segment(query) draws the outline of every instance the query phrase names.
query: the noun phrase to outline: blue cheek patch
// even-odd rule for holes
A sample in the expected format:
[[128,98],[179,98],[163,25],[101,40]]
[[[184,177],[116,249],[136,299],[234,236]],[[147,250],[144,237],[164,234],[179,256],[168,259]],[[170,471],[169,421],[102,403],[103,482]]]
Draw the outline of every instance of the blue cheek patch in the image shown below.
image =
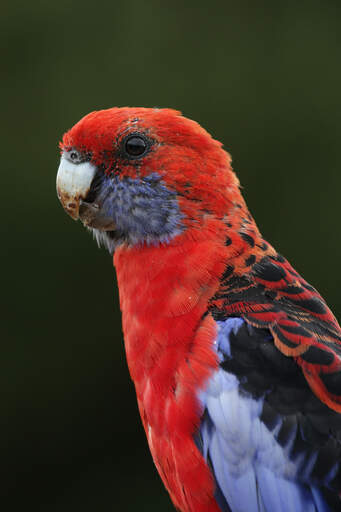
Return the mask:
[[166,243],[183,230],[181,221],[183,217],[177,201],[176,193],[170,190],[162,183],[161,178],[157,173],[153,173],[146,177],[134,179],[126,177],[120,178],[119,176],[109,177],[103,174],[96,187],[96,203],[100,205],[103,215],[113,219],[117,229],[113,232],[108,232],[91,229],[100,245],[105,245],[111,252],[119,245],[124,242],[130,245]]

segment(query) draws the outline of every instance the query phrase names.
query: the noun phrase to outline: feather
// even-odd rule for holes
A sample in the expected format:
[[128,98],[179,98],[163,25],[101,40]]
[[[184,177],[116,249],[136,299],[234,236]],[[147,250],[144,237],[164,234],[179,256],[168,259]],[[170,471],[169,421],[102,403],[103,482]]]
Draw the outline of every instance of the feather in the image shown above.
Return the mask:
[[[257,346],[261,343],[273,343],[266,331],[250,327],[240,318],[229,318],[224,322],[218,322],[218,333],[215,345],[220,362],[220,368],[216,370],[199,396],[204,412],[199,429],[200,448],[214,475],[220,499],[222,510],[262,512],[326,512],[331,510],[323,492],[340,471],[340,451],[338,441],[334,441],[335,451],[333,459],[324,468],[321,457],[325,449],[325,443],[316,437],[313,446],[302,437],[302,430],[310,420],[309,413],[301,417],[304,407],[309,407],[307,396],[316,401],[303,377],[296,379],[297,393],[305,403],[293,403],[289,414],[275,413],[275,422],[269,412],[270,386],[290,386],[295,380],[288,381],[287,375],[293,373],[293,367],[282,365],[282,374],[274,367],[268,376],[264,375],[260,391],[252,388],[253,394],[248,390],[248,374],[252,365],[263,371]],[[327,410],[320,403],[320,414],[327,413],[323,421],[327,422],[330,414],[338,415]],[[249,357],[245,358],[241,347],[249,347]],[[300,386],[307,391],[307,395],[300,394]],[[252,338],[252,342],[246,343],[246,337]],[[341,420],[337,427],[341,434]],[[320,472],[319,485],[316,476]],[[221,498],[226,501],[226,507]],[[300,374],[297,366],[296,373]]]

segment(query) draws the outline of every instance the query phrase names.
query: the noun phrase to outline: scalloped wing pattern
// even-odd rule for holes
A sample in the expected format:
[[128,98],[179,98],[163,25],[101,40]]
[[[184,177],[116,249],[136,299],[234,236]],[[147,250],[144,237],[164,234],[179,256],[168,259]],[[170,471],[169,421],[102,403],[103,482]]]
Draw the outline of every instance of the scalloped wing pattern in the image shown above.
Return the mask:
[[311,388],[321,401],[337,412],[341,412],[341,329],[336,319],[319,293],[300,276],[282,256],[277,254],[276,256],[266,256],[252,267],[250,274],[241,276],[233,273],[223,281],[219,291],[212,301],[212,306],[217,318],[240,315],[249,323],[255,327],[268,328],[272,333],[276,347],[287,356],[293,357],[302,370]]

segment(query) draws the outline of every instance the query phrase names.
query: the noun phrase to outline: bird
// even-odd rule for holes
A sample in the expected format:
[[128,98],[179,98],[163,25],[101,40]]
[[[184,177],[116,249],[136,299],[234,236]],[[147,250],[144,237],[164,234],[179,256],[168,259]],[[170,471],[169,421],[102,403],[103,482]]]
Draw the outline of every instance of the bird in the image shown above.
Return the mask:
[[183,512],[321,512],[341,510],[341,330],[336,318],[320,295],[261,234],[242,196],[239,180],[233,170],[229,153],[196,122],[169,108],[115,107],[89,113],[65,133],[60,144],[61,157],[57,175],[57,195],[64,209],[73,219],[81,221],[99,243],[112,254],[118,284],[125,350],[130,374],[135,386],[139,411],[154,463],[176,509]]

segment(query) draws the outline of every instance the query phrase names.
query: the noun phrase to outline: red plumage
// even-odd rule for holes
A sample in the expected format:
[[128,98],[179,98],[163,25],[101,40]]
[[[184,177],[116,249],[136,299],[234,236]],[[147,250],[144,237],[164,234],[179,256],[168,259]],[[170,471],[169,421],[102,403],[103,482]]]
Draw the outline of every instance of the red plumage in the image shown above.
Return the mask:
[[209,241],[195,242],[184,238],[172,247],[136,249],[118,249],[114,257],[118,280],[127,358],[132,378],[135,384],[140,411],[155,464],[175,504],[182,510],[218,510],[213,497],[213,481],[206,465],[193,440],[193,433],[198,425],[201,413],[196,397],[199,390],[218,364],[211,348],[216,332],[213,317],[202,318],[207,308],[207,302],[219,286],[219,271],[223,272],[224,262],[220,247]]
[[[184,118],[176,111],[165,109],[124,108],[95,112],[85,117],[64,136],[62,149],[67,150],[75,147],[89,155],[93,163],[104,166],[107,174],[136,178],[158,173],[168,188],[176,192],[185,228],[182,233],[163,245],[131,247],[123,244],[115,251],[114,262],[118,278],[125,344],[130,373],[135,384],[140,413],[154,461],[175,505],[184,512],[219,511],[214,496],[214,482],[210,471],[194,442],[193,437],[200,420],[201,411],[197,396],[218,364],[212,346],[216,336],[216,325],[212,317],[212,311],[241,316],[252,325],[269,328],[278,349],[288,357],[293,357],[302,370],[313,392],[332,409],[341,413],[341,396],[328,390],[328,379],[323,381],[323,375],[334,375],[341,370],[341,333],[339,325],[323,300],[262,237],[241,196],[238,180],[232,170],[230,156],[196,123]],[[123,136],[138,129],[145,131],[157,144],[157,150],[150,152],[138,166],[120,157],[113,149]],[[309,355],[310,346],[330,355],[327,364],[317,364]]]

